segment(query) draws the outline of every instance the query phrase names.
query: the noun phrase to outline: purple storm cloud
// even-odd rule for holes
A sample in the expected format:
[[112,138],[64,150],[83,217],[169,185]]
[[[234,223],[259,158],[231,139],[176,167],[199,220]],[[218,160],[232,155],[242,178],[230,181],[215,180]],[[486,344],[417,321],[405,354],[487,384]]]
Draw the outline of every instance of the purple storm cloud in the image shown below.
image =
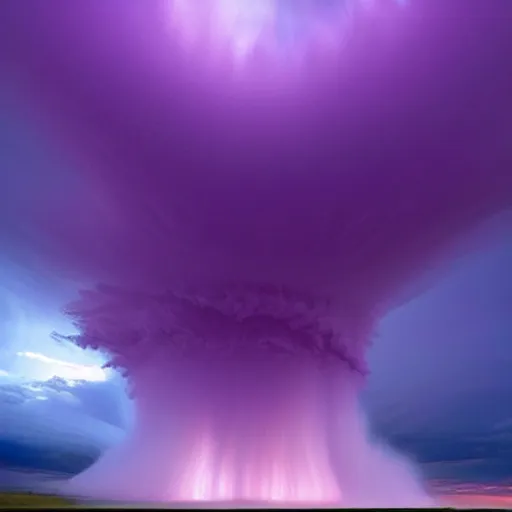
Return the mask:
[[512,200],[512,106],[511,37],[512,4],[507,0],[435,0],[354,2],[300,1],[213,1],[202,11],[197,1],[143,0],[31,1],[29,8],[17,0],[3,0],[0,6],[0,56],[6,81],[23,103],[27,116],[42,124],[71,171],[41,188],[18,183],[12,230],[19,226],[19,260],[88,286],[66,309],[81,333],[70,338],[80,346],[106,350],[130,380],[136,401],[136,423],[128,438],[70,483],[68,492],[127,500],[250,500],[376,506],[420,506],[432,503],[408,462],[385,447],[371,444],[357,402],[368,371],[364,356],[376,323],[427,275],[468,246],[464,238],[485,219],[509,207]]

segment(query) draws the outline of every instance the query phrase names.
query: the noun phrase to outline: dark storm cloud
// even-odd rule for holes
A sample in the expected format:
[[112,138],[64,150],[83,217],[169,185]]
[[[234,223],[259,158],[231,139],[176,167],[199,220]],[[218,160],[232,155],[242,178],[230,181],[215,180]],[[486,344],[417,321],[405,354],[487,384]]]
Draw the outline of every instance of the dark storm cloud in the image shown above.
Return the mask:
[[5,425],[9,422],[9,414],[13,411],[12,406],[23,406],[40,410],[41,414],[46,414],[46,409],[56,411],[60,408],[65,411],[68,407],[72,407],[93,418],[119,428],[124,428],[127,424],[127,408],[125,404],[126,397],[121,383],[116,379],[112,381],[102,382],[71,381],[57,377],[44,381],[33,381],[5,378],[0,378],[0,412],[3,416],[1,423]]
[[399,448],[409,453],[424,465],[426,473],[434,477],[479,480],[498,480],[512,478],[512,381],[510,374],[512,359],[512,273],[509,269],[512,258],[512,243],[508,231],[498,232],[493,246],[462,258],[442,281],[423,295],[393,313],[384,320],[370,356],[373,370],[366,398],[375,429]]
[[84,469],[96,460],[104,450],[122,439],[124,432],[119,426],[113,426],[116,421],[120,423],[121,419],[115,415],[121,401],[118,395],[114,401],[111,387],[119,394],[119,388],[113,383],[95,383],[79,381],[66,381],[57,377],[46,381],[32,381],[4,378],[0,383],[0,464],[4,467],[21,468],[40,471],[51,471],[75,473]]

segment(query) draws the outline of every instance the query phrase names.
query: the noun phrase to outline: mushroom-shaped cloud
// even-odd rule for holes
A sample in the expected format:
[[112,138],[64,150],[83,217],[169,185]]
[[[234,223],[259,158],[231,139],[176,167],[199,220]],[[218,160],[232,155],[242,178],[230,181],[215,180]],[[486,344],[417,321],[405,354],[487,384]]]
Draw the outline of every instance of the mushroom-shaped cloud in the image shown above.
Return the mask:
[[410,284],[458,250],[457,241],[483,219],[509,206],[512,199],[512,156],[509,140],[512,124],[509,22],[512,6],[507,0],[483,3],[469,0],[364,1],[216,1],[199,11],[200,1],[91,0],[74,2],[33,0],[28,7],[15,0],[3,0],[0,7],[2,71],[25,102],[25,111],[41,120],[74,174],[62,183],[21,194],[16,205],[25,236],[22,247],[67,277],[96,284],[66,309],[81,330],[74,342],[110,351],[112,364],[123,368],[131,381],[137,403],[137,423],[130,437],[70,484],[74,493],[142,500],[271,500],[395,506],[431,503],[405,461],[369,444],[356,404],[366,371],[364,353],[376,321],[410,290]]

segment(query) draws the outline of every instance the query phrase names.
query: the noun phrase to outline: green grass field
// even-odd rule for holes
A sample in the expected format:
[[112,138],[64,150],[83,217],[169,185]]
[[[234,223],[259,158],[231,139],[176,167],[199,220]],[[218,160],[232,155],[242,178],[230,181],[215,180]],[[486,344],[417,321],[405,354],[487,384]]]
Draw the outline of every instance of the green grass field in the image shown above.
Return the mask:
[[52,508],[73,507],[74,505],[72,502],[58,496],[21,493],[0,493],[0,508],[14,508],[12,507],[21,508]]

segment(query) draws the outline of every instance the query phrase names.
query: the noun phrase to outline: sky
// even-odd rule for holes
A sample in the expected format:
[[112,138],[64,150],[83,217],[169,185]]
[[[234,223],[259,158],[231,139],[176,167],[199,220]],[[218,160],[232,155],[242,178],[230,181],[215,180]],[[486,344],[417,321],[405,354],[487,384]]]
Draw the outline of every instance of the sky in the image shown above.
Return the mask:
[[[462,256],[427,290],[390,313],[378,327],[369,357],[371,373],[363,399],[374,432],[415,459],[430,480],[474,485],[483,492],[512,480],[512,286],[512,237],[509,229],[511,216],[506,213],[488,224],[490,235],[486,247]],[[51,332],[72,333],[74,329],[58,310],[74,294],[65,283],[57,283],[50,272],[29,273],[20,262],[16,247],[16,234],[8,220],[15,214],[15,199],[4,186],[0,191],[0,334],[3,343],[0,355],[0,466],[20,463],[20,452],[28,461],[36,454],[48,461],[48,453],[60,444],[66,455],[78,452],[77,467],[118,441],[130,424],[133,412],[121,377],[115,371],[102,369],[106,356],[54,341]],[[23,180],[51,176],[58,181],[60,162],[36,127],[25,122],[8,95],[3,93],[0,86],[0,127],[0,162],[3,168],[16,169],[16,179]],[[50,280],[59,293],[47,298],[41,291]],[[54,470],[67,470],[60,461],[52,460]]]

